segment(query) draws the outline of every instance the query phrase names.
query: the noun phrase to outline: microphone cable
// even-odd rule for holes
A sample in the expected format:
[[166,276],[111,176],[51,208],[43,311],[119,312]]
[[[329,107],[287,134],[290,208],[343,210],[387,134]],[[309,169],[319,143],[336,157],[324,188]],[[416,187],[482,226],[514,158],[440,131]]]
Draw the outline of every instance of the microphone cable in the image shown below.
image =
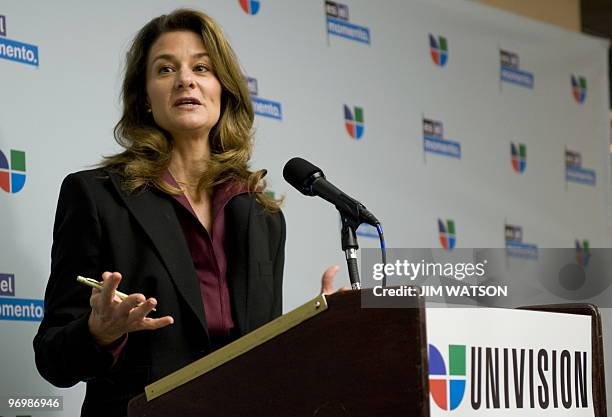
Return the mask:
[[377,230],[380,242],[381,254],[383,266],[383,273],[382,286],[384,289],[387,285],[387,280],[385,268],[386,264],[386,247],[383,230],[382,226],[380,223],[376,223],[376,230]]

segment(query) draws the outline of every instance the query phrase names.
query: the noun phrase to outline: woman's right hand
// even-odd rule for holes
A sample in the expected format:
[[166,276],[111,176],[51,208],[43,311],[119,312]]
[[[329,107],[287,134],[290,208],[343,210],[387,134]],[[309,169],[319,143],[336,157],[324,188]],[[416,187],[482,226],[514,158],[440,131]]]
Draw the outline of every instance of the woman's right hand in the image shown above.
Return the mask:
[[154,319],[146,316],[155,308],[157,301],[153,298],[146,299],[144,295],[139,293],[131,294],[122,301],[115,293],[122,278],[119,272],[104,272],[102,276],[103,284],[101,289],[93,288],[90,303],[92,310],[88,322],[89,331],[98,345],[103,346],[110,344],[128,332],[144,330],[155,330],[174,323],[174,319],[170,316]]

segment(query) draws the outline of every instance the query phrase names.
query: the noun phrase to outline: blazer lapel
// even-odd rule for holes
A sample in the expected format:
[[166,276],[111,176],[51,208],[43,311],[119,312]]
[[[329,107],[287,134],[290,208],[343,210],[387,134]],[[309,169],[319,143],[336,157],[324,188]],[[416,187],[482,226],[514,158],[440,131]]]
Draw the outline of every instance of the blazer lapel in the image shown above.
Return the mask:
[[152,190],[145,190],[128,195],[121,189],[121,179],[117,174],[109,173],[112,181],[119,194],[132,214],[152,241],[177,288],[184,299],[191,308],[208,336],[206,320],[197,277],[192,259],[171,201]]
[[249,329],[248,322],[248,301],[250,265],[249,234],[250,223],[255,199],[247,194],[234,197],[225,207],[225,223],[226,227],[225,240],[226,256],[228,261],[227,268],[227,278],[235,319],[241,335],[245,334]]

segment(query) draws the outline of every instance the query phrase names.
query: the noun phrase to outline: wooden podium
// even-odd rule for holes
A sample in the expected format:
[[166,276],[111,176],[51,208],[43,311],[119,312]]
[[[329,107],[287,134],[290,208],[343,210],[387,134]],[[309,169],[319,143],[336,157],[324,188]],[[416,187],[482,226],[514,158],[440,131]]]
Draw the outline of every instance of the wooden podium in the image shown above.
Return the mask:
[[[204,416],[209,417],[272,417],[277,416],[352,417],[397,416],[424,417],[430,415],[428,372],[428,350],[424,304],[422,298],[410,298],[404,302],[404,308],[387,309],[361,308],[362,294],[357,290],[326,296],[319,296],[295,310],[252,332],[229,345],[146,387],[145,393],[129,401],[128,417]],[[590,315],[592,319],[593,356],[592,367],[593,406],[595,417],[606,417],[606,409],[601,321],[596,307],[583,305],[533,306],[526,309],[574,314]]]
[[[413,308],[391,309],[362,309],[360,293],[350,291],[316,299],[179,371],[147,387],[146,394],[134,398],[129,405],[128,417],[204,416],[209,417],[336,416],[429,416],[429,410],[425,324],[425,310],[420,298],[412,298]],[[191,380],[197,373],[211,368],[215,368]],[[276,335],[264,343],[257,344],[271,335]],[[168,390],[172,390],[153,399],[158,393]],[[237,352],[245,352],[228,361]],[[213,355],[214,363],[207,363]]]

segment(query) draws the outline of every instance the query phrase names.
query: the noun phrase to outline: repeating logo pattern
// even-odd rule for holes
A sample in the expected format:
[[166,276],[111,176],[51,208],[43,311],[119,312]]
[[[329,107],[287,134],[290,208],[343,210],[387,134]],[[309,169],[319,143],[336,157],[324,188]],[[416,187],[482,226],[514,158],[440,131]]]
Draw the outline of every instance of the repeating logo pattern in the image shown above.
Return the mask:
[[349,21],[349,10],[347,5],[337,2],[329,0],[325,0],[325,5],[327,34],[337,36],[354,41],[366,44],[370,44],[370,33],[369,28],[351,23]]
[[15,296],[15,278],[14,274],[0,273],[0,296]]
[[0,59],[4,59],[34,66],[38,66],[39,64],[38,47],[30,44],[6,38],[7,32],[6,16],[0,14]]
[[500,80],[509,83],[532,89],[534,85],[534,77],[532,73],[521,69],[519,64],[520,62],[518,54],[516,53],[500,49]]
[[239,3],[241,7],[244,11],[245,12],[250,15],[254,15],[257,14],[260,8],[260,0],[239,0]]
[[507,256],[516,258],[520,258],[530,260],[536,260],[538,257],[538,245],[523,242],[523,230],[521,226],[505,224],[505,244]]
[[448,45],[446,37],[440,36],[436,37],[430,33],[429,35],[430,51],[431,56],[434,63],[439,66],[444,66],[448,59]]
[[10,164],[4,153],[0,150],[0,188],[9,193],[16,193],[22,190],[26,181],[26,159],[24,151],[14,150],[10,150]]
[[571,75],[571,80],[572,92],[573,96],[577,103],[583,104],[586,98],[587,88],[587,81],[585,77],[577,75]]
[[466,386],[466,345],[448,345],[448,372],[443,355],[435,345],[429,343],[429,380],[431,396],[438,407],[444,410],[454,410],[458,408],[464,397]]
[[16,293],[15,282],[15,275],[10,273],[0,273],[0,320],[19,321],[41,321],[44,314],[44,304],[43,300],[35,299],[25,299],[15,298]]
[[455,224],[454,220],[448,219],[445,223],[442,219],[438,219],[438,223],[439,239],[441,244],[443,248],[447,250],[453,250],[456,244],[456,237]]
[[282,120],[283,117],[282,112],[282,104],[279,102],[262,98],[258,96],[258,84],[257,79],[251,77],[247,77],[247,82],[253,105],[255,114],[265,117],[272,118],[278,120]]
[[423,118],[423,144],[425,153],[431,153],[459,159],[461,158],[461,146],[459,142],[447,139],[444,138],[444,132],[443,123],[440,121],[431,119]]
[[344,105],[344,112],[345,126],[347,131],[351,138],[356,139],[361,139],[364,133],[365,126],[364,125],[364,121],[363,108],[355,106],[352,112],[348,105]]
[[520,144],[516,145],[515,143],[511,142],[511,160],[512,166],[515,172],[519,173],[523,173],[525,171],[527,160],[527,153],[525,144]]
[[596,173],[593,169],[589,169],[582,166],[582,156],[580,152],[565,149],[566,167],[566,181],[586,185],[595,186],[596,182]]
[[575,239],[576,260],[577,264],[584,268],[587,267],[591,256],[589,241],[587,240],[583,240]]

